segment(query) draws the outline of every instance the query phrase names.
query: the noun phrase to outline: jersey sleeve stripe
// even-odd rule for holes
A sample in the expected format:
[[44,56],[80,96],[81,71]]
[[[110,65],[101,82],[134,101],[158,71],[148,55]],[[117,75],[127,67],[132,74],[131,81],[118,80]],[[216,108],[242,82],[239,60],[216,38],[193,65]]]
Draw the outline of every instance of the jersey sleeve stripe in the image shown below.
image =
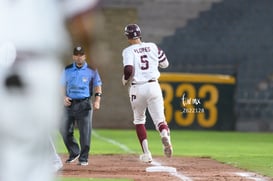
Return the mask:
[[162,57],[165,57],[165,53],[161,50],[159,50],[158,55],[159,59],[162,59]]
[[161,63],[165,61],[166,59],[166,57],[163,58],[165,59],[160,60],[159,63]]

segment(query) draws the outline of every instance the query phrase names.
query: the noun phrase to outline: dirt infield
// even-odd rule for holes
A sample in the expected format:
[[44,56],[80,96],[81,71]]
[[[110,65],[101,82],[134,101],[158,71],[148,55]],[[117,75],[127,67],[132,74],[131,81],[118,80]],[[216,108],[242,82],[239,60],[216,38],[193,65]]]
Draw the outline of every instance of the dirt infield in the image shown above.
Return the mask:
[[[93,178],[126,178],[138,181],[178,181],[185,180],[189,181],[193,180],[202,181],[247,181],[268,181],[273,179],[264,177],[260,175],[236,168],[226,164],[220,163],[209,158],[181,157],[174,157],[170,159],[163,157],[154,157],[154,161],[150,164],[140,162],[138,159],[138,155],[91,155],[89,159],[89,166],[79,166],[77,163],[65,164],[63,170],[59,174],[60,177],[70,177]],[[164,168],[168,168],[170,167],[176,169],[176,173],[172,170],[169,172],[147,172],[145,168],[153,168],[157,167]],[[61,155],[63,162],[67,157],[67,155]]]

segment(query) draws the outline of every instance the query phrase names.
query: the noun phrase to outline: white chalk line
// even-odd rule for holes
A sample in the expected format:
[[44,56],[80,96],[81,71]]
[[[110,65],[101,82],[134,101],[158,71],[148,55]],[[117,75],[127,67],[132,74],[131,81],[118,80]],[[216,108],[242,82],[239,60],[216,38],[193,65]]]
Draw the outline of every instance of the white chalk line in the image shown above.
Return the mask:
[[98,138],[99,139],[114,145],[120,148],[124,151],[130,153],[135,153],[134,151],[129,148],[125,145],[118,142],[112,139],[107,138],[99,135],[96,131],[93,130],[92,133],[92,135]]
[[267,179],[263,178],[261,178],[263,177],[256,174],[257,173],[247,172],[236,172],[235,174],[241,177],[252,180],[257,181],[267,181]]
[[[99,139],[114,145],[122,149],[123,151],[131,153],[136,153],[125,145],[114,140],[106,137],[104,137],[100,135],[95,131],[93,129],[92,134],[93,136]],[[169,172],[169,174],[173,176],[178,178],[183,181],[191,181],[193,180],[188,177],[176,171],[177,172]],[[154,160],[150,163],[154,166],[164,166],[159,162],[158,162],[153,159]]]

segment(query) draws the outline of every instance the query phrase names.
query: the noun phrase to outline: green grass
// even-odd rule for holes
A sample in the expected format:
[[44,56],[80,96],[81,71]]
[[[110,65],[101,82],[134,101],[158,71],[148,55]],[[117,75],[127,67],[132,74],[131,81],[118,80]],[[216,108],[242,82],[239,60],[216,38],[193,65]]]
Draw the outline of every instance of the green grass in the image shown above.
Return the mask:
[[[174,150],[174,156],[186,156],[207,157],[241,168],[268,176],[273,177],[273,134],[271,133],[222,132],[216,131],[195,131],[173,130],[171,133]],[[99,129],[94,131],[101,137],[106,138],[121,144],[125,145],[134,153],[142,153],[134,130],[103,130]],[[93,135],[92,138],[92,143],[91,154],[128,154],[128,150],[126,151],[115,145]],[[162,155],[162,146],[160,141],[159,134],[155,131],[148,131],[149,146],[153,155]],[[60,137],[58,139],[57,146],[58,152],[63,153],[67,153],[67,152]],[[78,136],[78,132],[76,132],[76,136]]]

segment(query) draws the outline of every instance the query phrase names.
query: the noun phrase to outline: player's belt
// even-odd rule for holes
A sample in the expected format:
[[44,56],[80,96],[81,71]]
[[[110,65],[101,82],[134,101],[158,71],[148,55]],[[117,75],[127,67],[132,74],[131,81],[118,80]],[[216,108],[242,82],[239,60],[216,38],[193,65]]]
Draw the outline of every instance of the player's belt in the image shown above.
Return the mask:
[[146,82],[135,83],[131,83],[131,85],[141,85],[147,83],[156,82],[156,80],[152,79],[150,80],[149,80]]

